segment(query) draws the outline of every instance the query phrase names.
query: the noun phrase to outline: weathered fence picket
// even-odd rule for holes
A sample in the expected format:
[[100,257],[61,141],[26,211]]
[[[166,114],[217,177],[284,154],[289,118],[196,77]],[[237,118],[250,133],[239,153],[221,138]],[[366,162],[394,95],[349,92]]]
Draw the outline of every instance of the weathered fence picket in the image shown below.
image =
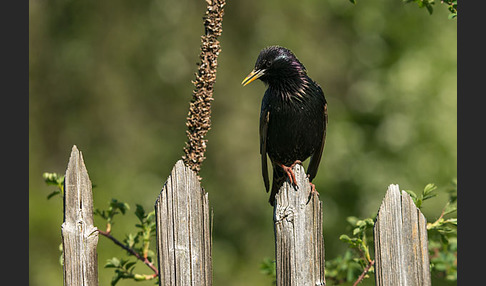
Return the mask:
[[404,191],[400,191],[398,185],[389,185],[389,187],[378,213],[374,229],[375,253],[375,277],[377,286],[426,286],[431,285],[429,263],[427,233],[427,223],[425,217],[415,205],[410,195]]
[[64,285],[69,286],[85,285],[92,286],[98,285],[98,268],[96,247],[98,242],[98,233],[97,229],[93,224],[93,210],[92,187],[82,155],[75,145],[73,146],[67,169],[65,176],[64,187],[64,221],[61,228],[63,247]]
[[322,203],[319,199],[316,193],[310,194],[310,185],[306,174],[303,167],[298,164],[293,168],[297,182],[297,186],[290,186],[288,179],[280,189],[276,197],[276,203],[274,209],[274,222],[276,265],[276,286],[307,285],[325,285],[324,268],[324,243],[322,229]]
[[201,186],[196,173],[184,165],[183,161],[179,160],[173,168],[155,204],[157,226],[157,246],[159,274],[159,285],[184,285],[207,286],[212,284],[211,233],[209,200],[208,195]]

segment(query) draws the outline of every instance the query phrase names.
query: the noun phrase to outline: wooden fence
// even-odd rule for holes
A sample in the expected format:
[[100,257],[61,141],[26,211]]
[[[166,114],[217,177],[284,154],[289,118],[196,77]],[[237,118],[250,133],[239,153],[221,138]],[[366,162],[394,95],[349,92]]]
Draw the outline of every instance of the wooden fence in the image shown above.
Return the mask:
[[[211,252],[212,246],[210,212],[208,195],[201,186],[196,174],[179,160],[174,167],[155,203],[157,226],[157,242],[159,285],[192,285],[199,286],[212,285],[212,267]],[[287,181],[278,192],[274,209],[274,221],[277,286],[325,285],[324,268],[324,243],[322,231],[323,218],[322,203],[316,194],[309,196],[310,190],[308,180],[303,167],[298,165],[294,168],[298,186],[290,186]],[[427,244],[426,220],[407,193],[399,190],[398,185],[390,185],[380,206],[374,228],[375,254],[375,275],[376,285],[411,286],[431,285]],[[98,285],[97,260],[96,248],[98,240],[98,231],[93,225],[93,207],[91,185],[81,152],[73,146],[65,178],[64,201],[64,221],[62,225],[64,280],[64,285]]]

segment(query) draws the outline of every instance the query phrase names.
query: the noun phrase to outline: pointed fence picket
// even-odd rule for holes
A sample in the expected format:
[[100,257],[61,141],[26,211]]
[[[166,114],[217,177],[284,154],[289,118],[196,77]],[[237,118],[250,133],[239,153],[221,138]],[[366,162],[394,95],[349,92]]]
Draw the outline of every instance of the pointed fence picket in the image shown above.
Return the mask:
[[400,191],[399,186],[391,184],[389,187],[378,213],[374,228],[375,256],[375,278],[377,286],[412,285],[428,286],[431,285],[429,265],[427,230],[427,223],[425,217],[416,206],[409,194],[404,191]]
[[155,203],[156,217],[157,251],[159,264],[159,285],[212,285],[211,231],[210,226],[210,212],[208,195],[202,188],[195,172],[184,165],[183,161],[179,160],[174,167],[161,192]]
[[75,145],[73,146],[67,169],[65,176],[64,187],[64,221],[61,227],[63,253],[64,285],[72,286],[93,285],[98,285],[98,273],[97,254],[96,249],[98,241],[98,234],[97,229],[93,224],[93,210],[92,187],[82,155]]

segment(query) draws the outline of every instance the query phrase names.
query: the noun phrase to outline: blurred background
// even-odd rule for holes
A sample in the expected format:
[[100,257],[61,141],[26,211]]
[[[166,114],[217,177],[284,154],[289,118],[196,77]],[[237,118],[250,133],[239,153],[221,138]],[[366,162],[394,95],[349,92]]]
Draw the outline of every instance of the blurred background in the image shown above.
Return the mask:
[[[355,6],[347,0],[263,1],[228,1],[225,11],[217,77],[212,108],[212,128],[208,134],[208,148],[200,175],[214,212],[213,253],[214,285],[271,285],[273,280],[260,272],[260,262],[275,255],[272,213],[261,177],[258,130],[260,105],[265,88],[261,81],[242,88],[240,83],[253,67],[260,50],[269,45],[278,44],[291,49],[306,67],[310,76],[322,86],[328,102],[329,121],[326,145],[315,183],[324,207],[324,235],[326,260],[343,253],[347,246],[339,240],[339,235],[348,231],[346,216],[363,218],[375,215],[389,183],[399,184],[401,189],[420,192],[428,182],[439,186],[439,196],[423,204],[423,212],[429,220],[436,220],[447,199],[446,191],[457,174],[457,91],[457,20],[449,20],[447,6],[436,3],[433,15],[413,4],[405,4],[401,1],[359,1]],[[62,285],[62,268],[59,264],[62,216],[62,200],[60,196],[50,199],[46,198],[54,189],[43,182],[42,172],[65,173],[71,149],[74,144],[81,150],[94,188],[94,206],[105,210],[112,197],[131,205],[129,214],[116,217],[112,234],[122,240],[127,232],[135,232],[135,204],[141,204],[149,212],[175,162],[184,154],[185,124],[199,52],[200,37],[204,31],[202,18],[207,4],[202,0],[83,1],[71,0],[30,0],[29,16],[29,274],[31,286]],[[109,285],[114,271],[102,268],[108,258],[126,255],[110,241],[100,236],[98,250],[100,285]],[[153,282],[120,281],[118,285],[153,285]],[[147,268],[140,264],[135,271],[150,274]],[[95,223],[102,230],[105,223],[96,216]],[[372,278],[362,285],[374,285]]]

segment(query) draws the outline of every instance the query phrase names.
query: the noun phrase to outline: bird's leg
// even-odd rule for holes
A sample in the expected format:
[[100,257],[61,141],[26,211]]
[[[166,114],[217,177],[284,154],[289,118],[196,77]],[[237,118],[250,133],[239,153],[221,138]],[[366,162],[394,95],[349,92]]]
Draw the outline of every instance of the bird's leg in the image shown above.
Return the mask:
[[319,193],[316,189],[316,187],[313,183],[309,182],[309,183],[311,187],[310,195],[312,195],[314,192],[319,198]]
[[296,160],[292,165],[288,167],[283,164],[278,164],[286,173],[289,178],[291,184],[293,185],[297,185],[297,181],[296,180],[295,175],[292,169],[296,164],[301,164],[303,163],[299,160]]
[[311,193],[312,193],[316,192],[318,195],[318,191],[317,193],[316,188],[314,184],[310,182],[309,183],[311,187]]
[[[309,194],[307,203],[309,203],[310,199],[312,198],[312,194],[315,193],[316,193],[319,198],[319,194],[317,190],[316,192],[316,188],[314,184],[310,182],[309,183],[311,187],[311,190]],[[309,175],[308,176],[309,178]]]
[[[319,194],[316,190],[316,189],[315,185],[311,182],[309,180],[310,187],[311,185],[311,190],[310,194],[315,193],[319,196]],[[310,174],[307,174],[307,177],[310,178]]]

